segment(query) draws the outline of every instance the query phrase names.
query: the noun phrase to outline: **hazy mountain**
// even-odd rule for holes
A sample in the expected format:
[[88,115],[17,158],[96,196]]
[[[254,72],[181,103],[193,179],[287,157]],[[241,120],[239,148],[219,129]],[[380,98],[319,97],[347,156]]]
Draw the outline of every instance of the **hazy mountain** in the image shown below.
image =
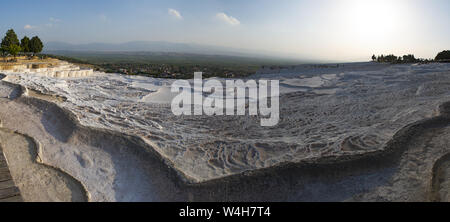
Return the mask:
[[61,42],[48,42],[45,46],[46,50],[51,51],[62,50],[85,51],[149,51],[172,52],[178,52],[201,51],[205,51],[205,49],[198,47],[194,47],[188,44],[173,43],[163,42],[139,42],[130,42],[117,44],[101,43],[77,44],[73,44]]
[[197,44],[177,43],[150,41],[133,41],[135,42],[118,43],[120,44],[103,43],[73,44],[62,42],[46,42],[44,52],[61,51],[73,51],[86,52],[90,51],[103,52],[162,52],[185,53],[212,55],[243,56],[248,57],[275,58],[282,58],[300,60],[291,55],[285,55],[268,52],[252,50],[246,50],[223,47],[203,45]]

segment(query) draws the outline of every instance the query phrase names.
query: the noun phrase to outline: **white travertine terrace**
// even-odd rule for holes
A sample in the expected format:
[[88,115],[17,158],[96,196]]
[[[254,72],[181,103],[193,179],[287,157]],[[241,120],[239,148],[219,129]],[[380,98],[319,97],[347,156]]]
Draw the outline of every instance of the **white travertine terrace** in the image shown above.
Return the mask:
[[[5,129],[27,135],[41,145],[40,160],[47,165],[65,172],[83,185],[91,201],[271,201],[401,201],[448,200],[449,169],[450,119],[450,64],[439,63],[394,65],[373,63],[352,63],[336,65],[304,65],[278,70],[274,73],[262,71],[248,79],[274,79],[280,81],[280,123],[273,127],[261,127],[259,118],[248,116],[175,116],[171,111],[170,103],[174,96],[169,88],[176,80],[109,74],[97,75],[87,78],[54,78],[32,74],[14,73],[6,75],[0,83],[0,118]],[[16,154],[16,134],[4,134],[2,142],[10,140]],[[27,96],[18,85],[31,89]],[[192,90],[198,95],[206,95],[200,90]],[[183,179],[196,185],[191,186],[178,179]],[[42,185],[44,192],[51,190]],[[228,79],[217,79],[222,82]]]
[[91,69],[84,69],[77,66],[69,63],[65,61],[53,60],[53,63],[23,63],[11,65],[9,67],[5,68],[0,67],[0,71],[5,74],[12,73],[35,74],[50,77],[58,78],[81,77],[92,76],[95,72]]
[[[385,146],[400,129],[412,123],[434,115],[436,107],[450,99],[450,64],[416,64],[394,65],[371,63],[351,63],[317,68],[311,65],[304,65],[283,70],[274,74],[259,73],[249,78],[254,79],[280,80],[280,121],[277,126],[268,128],[260,126],[260,118],[249,116],[177,116],[172,113],[170,104],[175,94],[171,93],[171,86],[175,80],[108,74],[98,75],[88,78],[55,78],[17,73],[8,75],[5,80],[51,95],[57,95],[67,99],[59,105],[71,111],[79,118],[81,125],[112,130],[140,137],[187,178],[194,183],[205,182],[259,169],[264,169],[277,166],[283,163],[295,163],[333,157],[344,157],[383,151]],[[204,96],[203,91],[193,90],[198,95]],[[227,79],[217,79],[223,83]]]

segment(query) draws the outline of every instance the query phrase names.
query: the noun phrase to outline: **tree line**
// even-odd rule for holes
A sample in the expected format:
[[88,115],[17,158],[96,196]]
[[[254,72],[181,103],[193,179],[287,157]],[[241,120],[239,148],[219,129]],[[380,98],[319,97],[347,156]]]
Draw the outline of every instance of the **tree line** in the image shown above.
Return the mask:
[[42,42],[38,36],[35,36],[30,39],[29,37],[25,36],[19,41],[18,37],[13,29],[9,29],[6,33],[5,37],[1,40],[0,51],[3,57],[10,55],[15,58],[19,53],[23,53],[28,55],[30,54],[34,55],[39,53],[43,51],[44,46]]
[[373,55],[371,59],[375,62],[384,63],[400,64],[405,63],[409,63],[426,62],[424,63],[431,62],[449,62],[450,60],[450,50],[445,50],[445,51],[438,53],[438,54],[433,61],[433,59],[418,59],[412,54],[405,55],[401,56],[396,56],[392,54],[388,55],[378,55],[380,56]]
[[374,55],[373,54],[372,59],[374,62],[385,63],[390,63],[397,64],[408,63],[425,62],[429,60],[427,60],[414,58],[416,57],[412,54],[405,55],[401,56],[396,56],[392,54],[389,55],[382,55],[378,56],[378,57]]

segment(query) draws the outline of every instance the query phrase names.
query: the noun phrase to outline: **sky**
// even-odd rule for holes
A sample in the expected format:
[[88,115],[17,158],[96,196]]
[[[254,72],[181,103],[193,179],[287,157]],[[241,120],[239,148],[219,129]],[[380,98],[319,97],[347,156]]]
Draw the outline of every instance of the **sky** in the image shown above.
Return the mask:
[[8,29],[13,28],[20,37],[39,35],[44,42],[57,41],[79,44],[96,42],[111,43],[120,43],[132,41],[160,41],[202,44],[272,52],[276,55],[286,55],[302,58],[347,61],[365,61],[373,54],[395,54],[400,55],[411,53],[423,58],[433,58],[440,51],[450,48],[450,1],[446,0],[157,0],[0,0],[3,9],[0,15],[0,32],[2,36]]

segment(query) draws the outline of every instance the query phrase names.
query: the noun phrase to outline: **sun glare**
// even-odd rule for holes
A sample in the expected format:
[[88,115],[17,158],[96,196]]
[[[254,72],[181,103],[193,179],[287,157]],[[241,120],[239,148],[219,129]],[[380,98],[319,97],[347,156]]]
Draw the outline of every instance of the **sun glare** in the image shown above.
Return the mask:
[[346,12],[344,16],[345,20],[344,22],[347,27],[349,34],[362,40],[370,42],[377,41],[379,42],[392,36],[394,32],[402,21],[402,9],[398,6],[397,1],[387,0],[349,0],[348,3],[344,7]]

